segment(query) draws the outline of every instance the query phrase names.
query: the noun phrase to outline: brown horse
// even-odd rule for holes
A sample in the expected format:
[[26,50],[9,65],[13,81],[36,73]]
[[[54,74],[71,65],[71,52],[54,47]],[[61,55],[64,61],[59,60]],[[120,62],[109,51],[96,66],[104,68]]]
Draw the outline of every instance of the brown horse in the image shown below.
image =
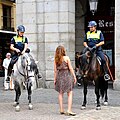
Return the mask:
[[[107,93],[108,85],[108,81],[105,81],[103,75],[104,77],[104,71],[101,65],[100,58],[97,57],[94,51],[93,53],[90,48],[86,48],[81,52],[83,53],[79,56],[80,72],[80,73],[83,79],[84,90],[83,91],[84,95],[84,99],[81,109],[85,109],[86,107],[86,103],[87,103],[86,99],[87,91],[88,82],[90,81],[94,81],[93,82],[95,86],[96,102],[97,102],[96,109],[97,110],[101,109],[100,101],[99,99],[101,95],[102,99],[105,95],[105,99],[104,104],[107,104],[108,100]],[[105,54],[105,58],[106,60],[108,66],[109,64],[109,60],[107,56]]]

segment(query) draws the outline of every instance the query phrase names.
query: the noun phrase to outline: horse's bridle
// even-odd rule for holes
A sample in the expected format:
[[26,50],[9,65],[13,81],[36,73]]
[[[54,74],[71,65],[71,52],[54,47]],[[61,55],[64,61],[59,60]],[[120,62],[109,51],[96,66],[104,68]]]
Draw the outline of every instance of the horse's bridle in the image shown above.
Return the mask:
[[[87,70],[84,71],[86,72],[83,72],[85,67],[80,65],[80,72],[82,73],[82,77],[87,77],[87,75],[90,69],[90,64],[89,66],[90,62],[89,60],[89,63],[86,59],[87,62],[85,63],[88,65]],[[84,53],[79,57],[83,57],[84,55],[89,58],[92,56],[87,55],[86,51],[85,53]]]
[[32,77],[36,77],[34,75],[30,75],[29,77],[28,72],[29,71],[30,71],[28,68],[31,66],[29,65],[28,64],[28,60],[27,62],[27,77],[26,78],[27,80]]
[[[34,77],[36,77],[34,75],[28,76],[28,70],[29,72],[28,67],[29,69],[30,65],[28,65],[28,60],[26,58],[27,65],[26,69],[27,67],[26,71],[27,69],[27,75],[23,72],[25,71],[21,72],[18,67],[18,61],[16,64],[18,72],[23,76],[24,76],[25,80],[29,80],[29,78]],[[21,64],[24,69],[26,67]]]

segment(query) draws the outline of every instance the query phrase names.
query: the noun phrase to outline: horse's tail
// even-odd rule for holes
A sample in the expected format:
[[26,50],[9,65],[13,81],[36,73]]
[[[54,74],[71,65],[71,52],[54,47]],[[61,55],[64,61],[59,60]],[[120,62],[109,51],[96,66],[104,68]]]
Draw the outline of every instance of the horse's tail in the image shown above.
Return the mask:
[[108,88],[108,81],[106,81],[105,82],[104,77],[100,77],[99,81],[100,93],[101,97],[103,98],[105,94],[105,92]]

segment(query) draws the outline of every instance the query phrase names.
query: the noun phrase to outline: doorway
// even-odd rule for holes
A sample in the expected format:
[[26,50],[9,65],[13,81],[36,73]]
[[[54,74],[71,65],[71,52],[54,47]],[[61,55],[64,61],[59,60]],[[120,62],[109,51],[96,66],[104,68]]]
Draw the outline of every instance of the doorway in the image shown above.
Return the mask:
[[83,48],[83,43],[85,34],[88,30],[88,25],[89,21],[94,20],[97,22],[97,29],[101,30],[104,36],[105,40],[105,45],[103,47],[103,51],[109,56],[110,62],[110,69],[112,73],[114,80],[115,78],[115,54],[114,45],[115,41],[114,36],[114,30],[115,12],[115,0],[102,0],[98,1],[97,11],[96,11],[94,15],[92,15],[92,11],[91,13],[89,5],[89,0],[76,0],[75,3],[75,52],[80,52]]

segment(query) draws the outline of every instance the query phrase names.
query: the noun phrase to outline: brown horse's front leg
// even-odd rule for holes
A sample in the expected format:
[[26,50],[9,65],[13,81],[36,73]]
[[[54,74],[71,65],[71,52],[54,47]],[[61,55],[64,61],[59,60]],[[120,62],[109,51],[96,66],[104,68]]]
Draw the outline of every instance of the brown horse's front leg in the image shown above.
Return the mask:
[[99,80],[97,80],[99,79],[95,80],[95,92],[97,99],[97,103],[96,110],[100,110],[101,109],[100,100],[99,101],[100,98],[99,89],[100,91],[99,86]]
[[83,78],[83,83],[84,87],[83,91],[84,95],[84,100],[81,108],[82,110],[86,108],[87,99],[86,101],[87,90],[88,82],[87,78]]

